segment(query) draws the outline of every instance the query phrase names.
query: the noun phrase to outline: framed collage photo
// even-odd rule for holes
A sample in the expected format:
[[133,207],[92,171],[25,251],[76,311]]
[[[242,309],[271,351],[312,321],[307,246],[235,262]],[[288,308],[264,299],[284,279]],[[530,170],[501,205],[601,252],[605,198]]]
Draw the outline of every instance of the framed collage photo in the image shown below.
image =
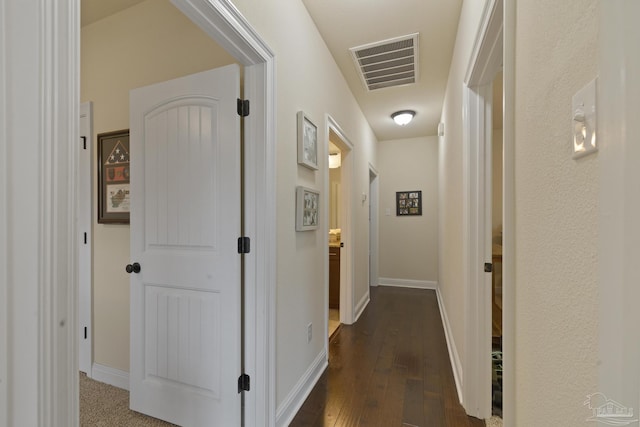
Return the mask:
[[97,159],[98,171],[98,223],[107,224],[128,224],[130,220],[130,174],[129,151],[129,129],[99,134],[97,140],[98,155]]
[[418,216],[422,215],[422,191],[402,191],[400,192],[396,192],[396,216]]
[[306,231],[318,229],[319,217],[319,207],[320,193],[316,190],[300,186],[296,187],[296,231]]

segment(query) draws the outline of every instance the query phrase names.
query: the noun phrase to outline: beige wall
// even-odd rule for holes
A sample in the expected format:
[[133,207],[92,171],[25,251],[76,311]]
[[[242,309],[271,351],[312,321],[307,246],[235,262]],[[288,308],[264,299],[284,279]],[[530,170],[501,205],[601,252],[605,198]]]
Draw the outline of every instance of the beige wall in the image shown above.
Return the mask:
[[[590,412],[583,404],[586,395],[597,392],[598,336],[598,224],[599,154],[572,161],[572,128],[571,101],[573,94],[598,75],[597,48],[600,1],[596,0],[575,0],[560,2],[552,0],[519,0],[517,13],[516,56],[516,166],[516,364],[517,370],[516,425],[524,427],[546,425],[583,426]],[[624,403],[635,407],[638,401]]]
[[[138,87],[229,64],[235,61],[166,0],[149,0],[122,12],[82,28],[81,37],[81,101],[92,101],[94,110],[94,133],[99,133],[129,128],[129,90]],[[125,371],[129,370],[129,278],[124,269],[129,262],[129,225],[97,225],[95,213],[97,209],[96,186],[94,181],[94,215],[93,278],[94,362]],[[93,176],[97,176],[95,163]]]
[[[387,141],[383,141],[378,144],[379,200],[379,269],[380,283],[385,285],[385,279],[398,279],[428,282],[437,282],[438,274],[438,137],[433,137],[416,138]],[[422,190],[423,216],[396,216],[396,191]]]
[[[573,0],[560,3],[552,0],[518,0],[516,27],[516,165],[516,256],[515,311],[516,425],[522,427],[547,425],[582,426],[591,413],[583,404],[587,395],[597,391],[598,320],[598,261],[597,244],[599,171],[597,154],[577,161],[571,159],[571,98],[574,93],[597,75],[598,0]],[[443,112],[445,135],[440,144],[440,286],[460,358],[464,360],[464,295],[462,269],[463,254],[462,237],[462,91],[464,74],[484,2],[464,2]]]

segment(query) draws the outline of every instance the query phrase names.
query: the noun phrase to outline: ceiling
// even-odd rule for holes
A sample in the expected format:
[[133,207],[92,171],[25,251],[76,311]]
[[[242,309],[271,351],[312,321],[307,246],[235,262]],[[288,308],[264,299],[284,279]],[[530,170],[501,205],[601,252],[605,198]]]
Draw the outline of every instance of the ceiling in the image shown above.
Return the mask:
[[[462,0],[302,0],[314,21],[353,93],[379,140],[406,138],[437,134],[457,29]],[[418,45],[418,77],[416,83],[403,86],[367,91],[358,74],[349,49],[358,46],[406,35],[419,32]],[[394,111],[409,109],[417,111],[413,122],[403,127],[396,126],[390,116]]]
[[[440,119],[455,39],[462,0],[302,0],[345,78],[350,88],[379,141],[432,135],[436,135]],[[358,73],[349,49],[355,47],[407,35],[418,33],[417,83],[368,91]],[[84,26],[145,0],[81,0],[81,19]],[[395,125],[390,116],[393,112],[406,109],[415,110],[417,114],[411,123],[403,127]]]

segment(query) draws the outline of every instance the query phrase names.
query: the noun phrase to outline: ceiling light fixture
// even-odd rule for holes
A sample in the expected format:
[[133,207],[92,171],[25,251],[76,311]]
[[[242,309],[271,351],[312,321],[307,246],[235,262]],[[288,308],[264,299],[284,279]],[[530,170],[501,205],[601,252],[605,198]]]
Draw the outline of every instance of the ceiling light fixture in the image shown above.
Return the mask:
[[340,153],[332,153],[330,154],[329,155],[329,169],[333,169],[341,167],[341,157]]
[[394,120],[397,125],[403,126],[409,123],[413,118],[415,116],[416,112],[412,110],[401,110],[403,111],[398,111],[392,114],[391,117]]

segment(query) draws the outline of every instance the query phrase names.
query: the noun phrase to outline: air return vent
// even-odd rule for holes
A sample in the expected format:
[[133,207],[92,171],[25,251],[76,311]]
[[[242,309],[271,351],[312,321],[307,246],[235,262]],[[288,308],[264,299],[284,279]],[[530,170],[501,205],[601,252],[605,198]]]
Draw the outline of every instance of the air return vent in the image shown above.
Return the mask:
[[370,91],[388,87],[411,84],[417,82],[418,72],[417,66],[418,60],[418,33],[352,48],[350,51],[365,87]]

